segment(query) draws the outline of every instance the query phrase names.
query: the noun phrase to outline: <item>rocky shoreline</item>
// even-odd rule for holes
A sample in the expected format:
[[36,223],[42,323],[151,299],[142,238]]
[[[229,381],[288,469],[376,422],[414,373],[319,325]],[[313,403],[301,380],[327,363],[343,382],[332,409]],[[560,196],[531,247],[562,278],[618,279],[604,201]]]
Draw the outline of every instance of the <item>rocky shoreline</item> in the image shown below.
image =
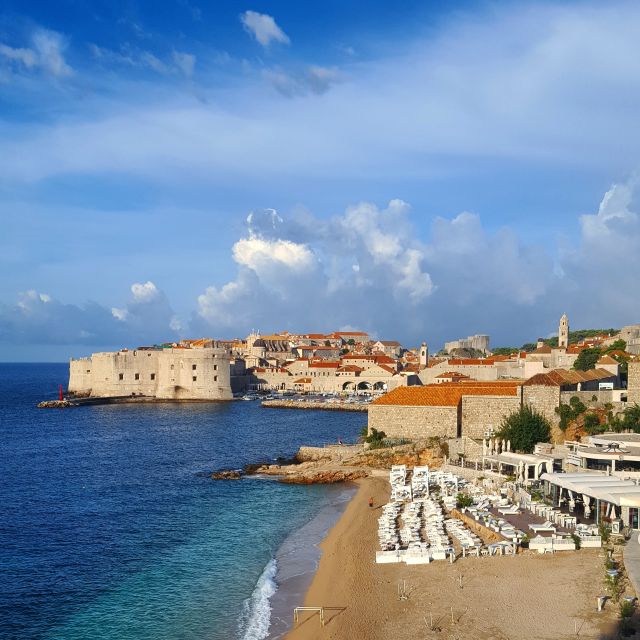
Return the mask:
[[328,403],[312,401],[301,401],[301,402],[290,400],[266,400],[261,403],[261,407],[274,408],[305,409],[339,411],[349,411],[368,412],[368,405],[364,404],[334,403]]
[[438,445],[425,442],[417,442],[411,444],[370,450],[365,444],[349,445],[331,445],[323,447],[301,447],[293,459],[279,461],[275,464],[249,465],[242,470],[226,469],[216,471],[209,474],[210,478],[217,480],[238,480],[248,476],[272,476],[281,482],[291,484],[331,484],[353,481],[373,475],[386,475],[392,464],[428,465],[432,468],[439,468],[444,461]]

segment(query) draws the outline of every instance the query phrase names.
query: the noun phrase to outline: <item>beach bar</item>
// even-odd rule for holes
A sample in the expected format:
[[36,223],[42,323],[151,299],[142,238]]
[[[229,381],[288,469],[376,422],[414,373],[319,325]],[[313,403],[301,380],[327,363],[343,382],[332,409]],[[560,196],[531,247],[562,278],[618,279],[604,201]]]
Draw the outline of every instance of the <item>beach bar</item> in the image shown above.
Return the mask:
[[640,485],[632,480],[624,480],[614,476],[591,472],[589,473],[543,473],[540,478],[544,483],[544,494],[551,500],[554,507],[567,508],[568,512],[581,516],[586,521],[592,521],[598,524],[602,522],[611,522],[613,528],[617,523],[639,530]]

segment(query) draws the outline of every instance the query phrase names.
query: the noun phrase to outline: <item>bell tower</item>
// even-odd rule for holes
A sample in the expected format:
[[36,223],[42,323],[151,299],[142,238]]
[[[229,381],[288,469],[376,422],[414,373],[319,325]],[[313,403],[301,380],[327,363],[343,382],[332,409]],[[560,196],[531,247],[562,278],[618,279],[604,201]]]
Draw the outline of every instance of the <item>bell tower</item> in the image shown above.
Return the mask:
[[419,357],[419,365],[420,369],[427,368],[428,364],[428,356],[429,356],[427,343],[423,341],[420,348]]
[[558,334],[558,346],[562,348],[567,348],[569,344],[569,322],[566,313],[562,315],[560,320]]

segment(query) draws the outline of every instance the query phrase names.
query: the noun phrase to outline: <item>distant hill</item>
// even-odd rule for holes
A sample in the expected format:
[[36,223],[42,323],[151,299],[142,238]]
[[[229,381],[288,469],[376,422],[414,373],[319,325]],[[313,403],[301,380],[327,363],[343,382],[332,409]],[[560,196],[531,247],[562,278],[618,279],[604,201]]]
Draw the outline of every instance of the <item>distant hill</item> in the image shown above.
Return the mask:
[[[569,344],[576,344],[582,340],[588,338],[603,334],[614,335],[618,333],[619,329],[610,328],[608,329],[582,329],[569,332]],[[493,354],[498,355],[506,355],[520,351],[525,351],[530,352],[536,349],[538,343],[532,342],[523,344],[520,348],[514,347],[499,347],[492,349]],[[558,347],[558,339],[556,335],[555,337],[544,339],[543,342],[550,347]]]

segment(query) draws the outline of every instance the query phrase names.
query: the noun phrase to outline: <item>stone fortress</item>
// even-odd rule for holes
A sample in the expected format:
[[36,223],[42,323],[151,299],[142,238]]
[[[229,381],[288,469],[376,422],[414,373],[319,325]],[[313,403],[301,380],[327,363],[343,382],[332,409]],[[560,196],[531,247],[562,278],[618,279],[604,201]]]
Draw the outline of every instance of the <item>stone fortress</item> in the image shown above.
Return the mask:
[[194,346],[171,346],[156,348],[123,349],[119,351],[95,353],[90,357],[71,360],[68,391],[76,396],[106,397],[145,396],[168,400],[228,400],[232,398],[230,376],[230,355],[227,349],[215,347],[213,341],[196,341]]

